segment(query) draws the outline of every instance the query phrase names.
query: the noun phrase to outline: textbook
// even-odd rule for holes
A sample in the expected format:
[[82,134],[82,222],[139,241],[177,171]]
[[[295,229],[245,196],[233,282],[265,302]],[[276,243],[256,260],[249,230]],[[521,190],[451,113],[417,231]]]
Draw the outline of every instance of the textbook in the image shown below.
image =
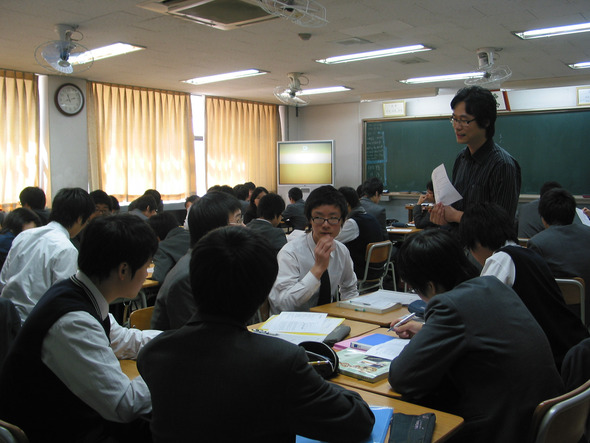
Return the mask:
[[[371,435],[371,436],[362,443],[384,443],[388,431],[389,431],[393,414],[393,408],[377,406],[370,406],[371,409],[375,417],[375,421]],[[318,440],[315,440],[304,437],[298,435],[296,438],[296,443],[322,443]]]
[[372,347],[386,342],[390,340],[394,339],[394,337],[383,334],[378,333],[374,333],[364,337],[358,338],[350,343],[350,348],[353,348],[361,350],[368,350]]
[[350,348],[337,352],[339,360],[339,373],[372,383],[379,381],[387,377],[391,361],[383,358],[368,355],[364,352]]
[[362,312],[385,313],[392,311],[399,308],[403,305],[407,305],[413,301],[420,299],[416,294],[405,293],[401,292],[386,290],[378,290],[378,291],[365,295],[345,300],[338,301],[336,306]]

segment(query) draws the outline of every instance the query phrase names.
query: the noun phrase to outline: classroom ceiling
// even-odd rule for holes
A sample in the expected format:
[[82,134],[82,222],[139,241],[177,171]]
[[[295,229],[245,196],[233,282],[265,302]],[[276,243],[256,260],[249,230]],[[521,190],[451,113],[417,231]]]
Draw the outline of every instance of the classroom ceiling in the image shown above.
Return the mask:
[[[590,83],[590,72],[572,70],[565,64],[590,60],[590,33],[524,41],[510,33],[516,31],[590,21],[590,0],[317,0],[327,8],[328,25],[318,28],[305,28],[280,18],[227,31],[217,29],[139,7],[140,0],[1,0],[0,5],[0,68],[42,73],[48,73],[35,62],[34,51],[43,42],[58,39],[53,27],[60,23],[77,25],[84,38],[79,42],[90,49],[120,41],[145,46],[147,50],[94,62],[92,68],[76,76],[89,80],[244,99],[279,104],[272,92],[276,86],[288,86],[287,72],[302,72],[309,80],[308,88],[342,85],[350,87],[352,91],[309,96],[311,105],[353,102],[368,98],[377,99],[401,98],[419,94],[418,89],[435,87],[457,89],[463,85],[462,81],[416,86],[402,84],[398,80],[413,77],[470,71],[478,67],[476,49],[483,47],[500,48],[498,64],[508,65],[513,71],[512,78],[503,84],[503,88],[547,87]],[[436,49],[428,52],[334,65],[319,64],[312,60],[338,55],[407,45],[421,43]],[[239,70],[254,68],[270,71],[267,75],[195,86],[180,82],[190,78]],[[306,41],[299,38],[298,33],[311,33],[311,38]]]

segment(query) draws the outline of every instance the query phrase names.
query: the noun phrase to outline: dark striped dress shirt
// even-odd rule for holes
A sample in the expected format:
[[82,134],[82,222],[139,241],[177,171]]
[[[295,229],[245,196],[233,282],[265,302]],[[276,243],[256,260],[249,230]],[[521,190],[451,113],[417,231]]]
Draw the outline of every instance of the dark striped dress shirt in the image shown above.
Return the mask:
[[490,139],[472,155],[467,147],[459,153],[454,163],[452,183],[458,191],[464,198],[452,205],[458,210],[463,211],[473,204],[483,202],[491,202],[499,204],[507,211],[511,218],[515,217],[521,186],[521,170],[517,161],[506,151],[496,144]]

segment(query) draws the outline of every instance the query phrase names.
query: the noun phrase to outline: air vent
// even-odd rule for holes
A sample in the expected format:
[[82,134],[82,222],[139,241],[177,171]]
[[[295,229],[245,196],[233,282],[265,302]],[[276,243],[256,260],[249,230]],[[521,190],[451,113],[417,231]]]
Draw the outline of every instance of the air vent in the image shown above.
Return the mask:
[[257,5],[255,0],[160,0],[142,2],[138,6],[157,12],[168,14],[201,24],[223,30],[230,30],[274,19],[278,17],[269,14]]

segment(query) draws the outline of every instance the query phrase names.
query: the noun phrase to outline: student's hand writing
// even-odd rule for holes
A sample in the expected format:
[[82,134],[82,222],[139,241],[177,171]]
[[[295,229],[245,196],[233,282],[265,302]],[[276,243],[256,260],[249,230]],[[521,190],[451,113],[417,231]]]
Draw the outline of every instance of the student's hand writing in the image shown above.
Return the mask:
[[329,235],[322,235],[316,245],[314,252],[315,262],[310,271],[320,280],[321,276],[328,267],[330,259],[330,254],[334,249],[334,238]]
[[[410,321],[394,329],[399,338],[406,339],[412,338],[416,334],[422,329],[423,323],[415,321]],[[391,323],[391,328],[396,324],[399,319]]]

